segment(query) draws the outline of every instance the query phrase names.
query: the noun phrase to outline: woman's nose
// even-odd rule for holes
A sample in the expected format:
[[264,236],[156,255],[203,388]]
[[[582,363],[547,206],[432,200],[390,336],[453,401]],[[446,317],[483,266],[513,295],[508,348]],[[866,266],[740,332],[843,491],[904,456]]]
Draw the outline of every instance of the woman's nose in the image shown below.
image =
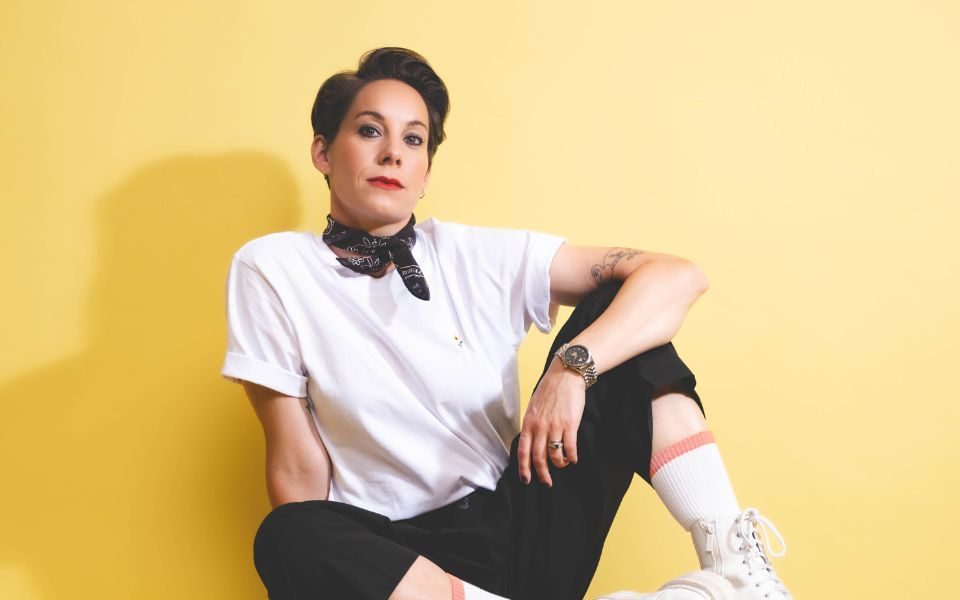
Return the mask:
[[395,144],[391,141],[388,141],[384,148],[380,157],[380,164],[389,164],[395,161],[398,166],[400,165],[401,161],[399,151],[395,148]]

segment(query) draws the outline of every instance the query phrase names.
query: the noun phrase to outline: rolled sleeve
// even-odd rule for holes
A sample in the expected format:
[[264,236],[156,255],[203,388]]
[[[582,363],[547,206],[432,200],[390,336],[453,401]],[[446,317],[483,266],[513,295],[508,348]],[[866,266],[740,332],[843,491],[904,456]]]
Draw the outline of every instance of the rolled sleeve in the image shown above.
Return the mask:
[[226,304],[228,338],[226,356],[221,371],[222,376],[232,382],[248,381],[270,388],[289,396],[302,397],[307,396],[307,381],[294,328],[283,307],[282,302],[269,282],[253,267],[234,257],[227,279]]
[[552,330],[553,324],[550,318],[551,288],[549,272],[554,256],[561,245],[566,242],[564,238],[549,234],[536,232],[528,232],[529,240],[527,259],[524,266],[523,279],[523,290],[525,321],[525,330],[532,322],[542,333],[548,333]]
[[245,355],[227,352],[221,374],[227,379],[236,383],[246,380],[280,392],[287,396],[300,397],[307,397],[307,378],[278,367],[273,364]]

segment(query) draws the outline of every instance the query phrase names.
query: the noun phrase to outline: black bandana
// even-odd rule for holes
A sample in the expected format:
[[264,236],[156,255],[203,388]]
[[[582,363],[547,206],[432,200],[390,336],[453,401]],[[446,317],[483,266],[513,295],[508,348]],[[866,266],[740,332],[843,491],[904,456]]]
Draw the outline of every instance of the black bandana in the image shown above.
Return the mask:
[[379,271],[390,261],[394,263],[407,289],[415,296],[425,301],[429,300],[429,289],[420,267],[413,257],[411,249],[416,244],[416,235],[414,228],[416,221],[413,214],[407,225],[393,236],[377,236],[339,224],[328,213],[327,217],[328,225],[322,235],[322,240],[328,244],[363,256],[358,257],[336,258],[340,263],[356,272],[367,274]]

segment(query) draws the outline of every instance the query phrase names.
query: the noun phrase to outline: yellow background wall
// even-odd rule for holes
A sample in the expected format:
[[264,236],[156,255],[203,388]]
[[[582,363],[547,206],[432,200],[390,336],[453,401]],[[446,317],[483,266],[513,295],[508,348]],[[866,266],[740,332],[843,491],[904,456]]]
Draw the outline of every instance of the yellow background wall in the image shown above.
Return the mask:
[[[960,356],[957,223],[960,80],[956,2],[525,2],[521,3],[237,1],[85,2],[6,0],[0,12],[3,306],[0,316],[0,456],[0,597],[7,599],[265,598],[252,563],[252,536],[269,507],[264,487],[262,433],[242,390],[219,377],[225,342],[224,281],[230,255],[242,242],[270,231],[322,228],[327,188],[308,160],[309,110],[319,83],[375,46],[402,45],[424,53],[450,87],[452,111],[429,191],[416,216],[554,232],[581,244],[627,245],[685,256],[700,264],[712,282],[674,342],[693,371],[742,504],[764,510],[784,533],[790,549],[776,567],[799,598],[887,598],[949,596],[957,536],[958,398],[952,379]],[[638,479],[612,532],[591,593],[623,588],[647,589],[696,564],[688,538]],[[551,338],[534,331],[522,349],[524,398],[529,396]]]

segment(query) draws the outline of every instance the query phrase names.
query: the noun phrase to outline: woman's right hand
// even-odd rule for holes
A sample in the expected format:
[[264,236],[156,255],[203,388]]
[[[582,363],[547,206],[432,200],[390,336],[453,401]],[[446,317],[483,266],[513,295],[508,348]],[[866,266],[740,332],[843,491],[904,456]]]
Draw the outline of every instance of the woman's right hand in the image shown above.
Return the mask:
[[[538,384],[529,402],[523,421],[518,446],[519,476],[524,483],[531,482],[531,461],[539,480],[552,488],[552,479],[549,472],[548,459],[558,468],[564,468],[577,462],[577,434],[585,406],[586,392],[585,382],[580,374],[563,366],[558,357],[554,357],[547,371]],[[552,440],[562,441],[562,448],[550,449],[546,444]]]

